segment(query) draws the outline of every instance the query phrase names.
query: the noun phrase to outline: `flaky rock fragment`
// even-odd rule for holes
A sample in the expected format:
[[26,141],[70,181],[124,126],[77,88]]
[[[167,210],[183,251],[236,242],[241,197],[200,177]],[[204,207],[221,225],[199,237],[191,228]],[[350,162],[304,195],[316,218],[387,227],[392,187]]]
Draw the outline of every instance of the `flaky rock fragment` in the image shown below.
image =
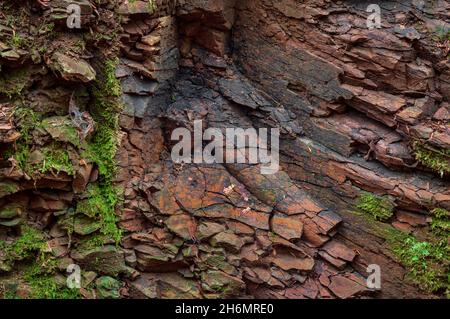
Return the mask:
[[338,297],[342,299],[346,299],[349,298],[354,297],[363,292],[367,289],[364,284],[362,280],[353,276],[350,278],[343,276],[339,275],[331,277],[331,282],[328,288]]
[[272,229],[275,233],[288,240],[296,239],[300,239],[302,237],[303,229],[303,223],[297,219],[293,216],[291,217],[287,217],[279,214],[274,216],[271,220],[272,225]]
[[86,60],[76,57],[72,57],[68,55],[58,52],[53,55],[49,67],[58,74],[65,80],[69,81],[86,83],[92,81],[96,78],[96,72],[92,67]]
[[125,261],[123,252],[118,248],[114,246],[107,245],[91,249],[82,249],[76,250],[71,253],[71,257],[85,269],[95,271],[95,272],[112,276],[118,276],[119,273],[123,273],[126,269]]

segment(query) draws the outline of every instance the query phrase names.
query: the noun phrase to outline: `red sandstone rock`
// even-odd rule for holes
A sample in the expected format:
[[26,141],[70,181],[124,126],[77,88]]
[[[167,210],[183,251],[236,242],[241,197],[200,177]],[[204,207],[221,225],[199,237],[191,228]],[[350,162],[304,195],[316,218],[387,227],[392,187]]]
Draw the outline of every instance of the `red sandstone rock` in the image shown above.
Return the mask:
[[303,223],[297,219],[293,217],[287,217],[280,215],[275,215],[271,221],[272,225],[272,229],[275,233],[288,240],[296,239],[300,239],[302,237],[303,229]]

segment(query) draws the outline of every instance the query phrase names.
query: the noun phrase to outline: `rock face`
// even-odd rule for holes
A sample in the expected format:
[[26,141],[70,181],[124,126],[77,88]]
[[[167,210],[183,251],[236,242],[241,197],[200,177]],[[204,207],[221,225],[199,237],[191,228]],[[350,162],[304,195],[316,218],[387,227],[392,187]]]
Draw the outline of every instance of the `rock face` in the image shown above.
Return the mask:
[[[77,264],[86,274],[79,294],[85,298],[407,298],[443,297],[449,283],[419,282],[409,279],[410,265],[395,253],[402,244],[420,239],[419,247],[437,241],[436,229],[447,237],[450,205],[450,73],[448,33],[436,37],[437,28],[449,30],[448,15],[450,4],[445,0],[425,8],[414,1],[397,6],[393,1],[383,1],[382,28],[368,29],[365,2],[296,1],[292,0],[142,1],[95,2],[85,0],[82,4],[82,29],[74,32],[55,22],[61,37],[49,44],[44,28],[42,37],[19,30],[50,50],[26,50],[0,15],[0,152],[0,297],[4,278],[11,272],[21,278],[20,285],[29,286],[14,262],[32,259],[33,254],[44,252],[49,260],[57,260],[62,275],[69,264]],[[203,163],[180,164],[172,161],[170,151],[176,142],[170,138],[176,127],[194,132],[194,120],[202,120],[204,130],[276,128],[280,131],[280,169],[273,174],[262,174],[263,164]],[[47,9],[22,6],[35,18],[66,19],[62,2],[56,1]],[[378,291],[367,287],[368,265],[381,266],[383,287]],[[436,277],[448,272],[448,241],[443,254]],[[17,257],[6,247],[34,241]],[[114,29],[115,39],[99,37]],[[90,136],[82,134],[90,122]],[[18,108],[20,99],[29,109]]]

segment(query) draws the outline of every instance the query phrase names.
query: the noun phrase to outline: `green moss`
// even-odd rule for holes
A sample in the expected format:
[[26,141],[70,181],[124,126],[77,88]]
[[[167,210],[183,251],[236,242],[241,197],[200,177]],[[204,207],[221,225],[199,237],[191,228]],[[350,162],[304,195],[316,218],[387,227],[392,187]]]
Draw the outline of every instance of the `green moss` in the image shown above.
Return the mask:
[[117,217],[115,211],[116,206],[119,202],[119,191],[114,187],[103,184],[90,184],[86,192],[87,198],[78,202],[76,211],[87,215],[99,219],[101,223],[101,227],[100,232],[104,235],[115,240],[117,242],[119,242],[122,236],[122,231],[117,226]]
[[20,187],[18,183],[12,181],[6,180],[4,181],[0,181],[0,198],[18,192],[20,189]]
[[58,283],[54,276],[52,274],[53,270],[44,267],[40,264],[34,263],[25,270],[24,275],[24,279],[31,289],[30,298],[35,299],[76,299],[81,298],[81,296],[78,289],[70,289],[62,284]]
[[20,168],[29,176],[34,177],[39,173],[43,174],[50,172],[57,175],[61,172],[64,172],[72,176],[75,174],[72,162],[66,149],[65,150],[61,144],[55,143],[45,146],[32,152],[31,150],[31,146],[21,143],[16,146],[16,151],[11,156],[15,158]]
[[116,97],[120,97],[121,93],[121,87],[120,83],[116,77],[115,74],[116,68],[119,62],[118,59],[114,59],[116,60],[107,60],[105,63],[104,75],[105,79],[101,89],[102,89],[103,93],[108,92],[110,96]]
[[27,144],[30,140],[30,134],[32,130],[36,129],[41,127],[42,116],[34,111],[33,109],[23,106],[19,106],[14,111],[14,116],[17,122],[19,127],[19,131],[21,135],[21,139]]
[[103,180],[110,182],[113,180],[116,173],[116,163],[114,159],[117,151],[117,142],[118,138],[116,130],[113,129],[101,123],[98,127],[92,140],[87,144],[86,149],[82,151],[82,156],[97,164],[100,175]]
[[97,233],[90,236],[84,236],[78,248],[84,250],[84,251],[93,249],[95,248],[104,246],[110,237],[111,236],[106,236],[102,234]]
[[431,224],[431,228],[434,233],[438,236],[440,236],[443,238],[449,238],[450,236],[450,212],[444,209],[440,208],[435,208],[435,209],[431,211],[433,218]]
[[157,5],[155,0],[148,0],[148,7],[150,11],[155,12],[157,8]]
[[446,239],[440,241],[436,243],[421,241],[412,236],[408,236],[401,244],[397,243],[393,250],[396,256],[402,264],[408,267],[408,277],[423,289],[429,292],[442,292],[448,294],[450,290],[450,274],[449,261],[450,263],[449,247]]
[[[155,0],[146,0],[148,1],[147,4],[148,9],[152,12],[155,12],[157,8],[157,4]],[[128,1],[130,5],[134,5],[134,3],[138,0],[130,0]]]
[[[66,147],[61,143],[55,142],[32,151],[32,130],[45,129],[50,125],[48,119],[42,120],[42,116],[30,108],[22,106],[15,108],[14,115],[18,123],[19,131],[21,135],[15,146],[15,150],[10,150],[6,155],[15,159],[22,170],[30,176],[36,176],[37,173],[45,173],[50,172],[57,175],[61,172],[65,172],[70,175],[74,176],[74,169]],[[64,125],[64,131],[70,139],[80,141],[73,127],[67,128],[67,130]]]
[[41,24],[38,29],[38,34],[45,34],[53,32],[55,28],[55,24],[53,22],[49,23],[45,23],[45,22]]
[[114,75],[118,60],[108,60],[105,64],[103,75],[103,81],[99,81],[93,91],[94,99],[94,104],[91,109],[91,113],[97,124],[97,127],[93,137],[88,142],[81,155],[97,165],[99,172],[99,181],[95,184],[89,186],[85,194],[86,199],[78,203],[77,208],[77,212],[81,212],[92,217],[98,217],[101,222],[101,233],[112,238],[117,242],[121,241],[122,231],[117,226],[117,220],[115,209],[121,198],[119,189],[114,184],[114,180],[117,170],[117,165],[115,159],[117,150],[119,125],[118,124],[118,115],[121,109],[120,97],[121,95],[121,85]]
[[42,173],[51,172],[55,174],[59,174],[61,172],[65,172],[69,175],[73,175],[75,174],[74,170],[73,165],[70,159],[67,151],[59,147],[47,147],[42,150],[44,157],[42,164],[42,166],[39,171]]
[[450,150],[438,150],[425,145],[419,141],[415,141],[412,145],[416,159],[423,165],[431,169],[436,172],[442,177],[446,174],[450,173]]
[[[89,187],[84,197],[86,198],[78,203],[77,212],[82,212],[89,216],[98,218],[101,222],[101,233],[110,237],[119,242],[121,237],[121,232],[116,225],[117,221],[114,209],[120,200],[120,191],[113,185],[117,166],[115,160],[117,150],[119,126],[118,121],[118,115],[121,109],[120,97],[121,93],[121,86],[115,75],[115,71],[118,60],[107,60],[105,64],[104,71],[102,75],[103,80],[97,82],[93,90],[94,103],[91,107],[90,111],[96,123],[96,129],[93,136],[83,144],[79,143],[79,138],[73,127],[64,124],[63,118],[57,117],[42,120],[41,116],[29,108],[21,107],[14,111],[19,124],[21,137],[17,142],[15,151],[9,154],[16,159],[20,168],[30,176],[35,177],[37,173],[45,173],[50,172],[54,174],[65,172],[70,175],[74,175],[74,169],[66,146],[61,142],[69,142],[79,149],[82,156],[89,161],[95,163],[99,171],[99,179],[97,183]],[[31,144],[31,132],[36,129],[43,129],[63,140],[35,149]]]
[[16,141],[15,148],[10,149],[5,152],[5,157],[9,158],[10,157],[14,158],[17,162],[20,168],[25,172],[27,172],[27,164],[30,157],[31,147],[28,143],[31,143],[31,132],[35,129],[39,127],[41,116],[35,112],[30,108],[25,107],[21,106],[22,107],[17,107],[14,111],[14,116],[16,121],[17,121],[20,134],[20,138]]
[[23,40],[21,36],[17,33],[14,32],[13,36],[9,39],[8,43],[11,47],[16,48],[20,48],[23,42]]
[[98,278],[95,283],[97,288],[98,297],[101,299],[119,299],[120,297],[120,289],[122,285],[123,284],[119,281],[111,277],[107,276],[103,276],[99,278]]
[[3,250],[5,256],[6,261],[11,264],[15,262],[27,259],[33,256],[37,253],[39,254],[43,252],[45,245],[42,233],[35,229],[29,226],[25,225],[22,228],[22,232],[21,236],[17,239],[10,245],[4,245]]
[[20,70],[15,70],[11,72],[3,72],[0,76],[0,95],[5,95],[9,98],[19,96],[27,84],[28,80],[30,74],[28,69],[22,69]]
[[435,293],[442,293],[450,297],[449,281],[450,279],[449,264],[450,260],[448,242],[447,243],[448,236],[441,237],[439,236],[433,241],[420,241],[413,236],[396,229],[390,225],[375,220],[372,215],[362,211],[353,212],[353,213],[364,218],[364,222],[370,225],[373,232],[378,236],[386,240],[386,245],[394,254],[395,259],[407,268],[407,277],[411,282],[416,284],[422,289],[428,292]]
[[[54,274],[57,267],[57,260],[49,256],[46,252],[47,246],[42,233],[31,227],[26,225],[22,227],[22,235],[12,243],[8,245],[4,242],[0,242],[0,250],[2,250],[7,262],[11,265],[18,261],[32,260],[31,265],[28,265],[23,273],[23,280],[30,286],[31,290],[30,298],[45,299],[71,299],[80,297],[78,290],[73,290],[63,287],[57,283]],[[8,296],[11,298],[16,298],[15,293],[9,291]]]
[[52,136],[53,139],[57,141],[70,143],[74,146],[78,148],[82,147],[82,142],[80,136],[71,119],[67,116],[55,116],[53,117],[49,117],[43,120],[38,126],[38,127],[43,129]]
[[450,41],[450,30],[448,27],[442,26],[437,26],[434,31],[435,39],[436,41],[441,42]]
[[116,173],[116,166],[115,157],[117,150],[119,125],[118,124],[118,115],[121,109],[120,96],[121,94],[119,81],[115,77],[115,68],[117,61],[107,61],[105,68],[104,81],[97,83],[97,87],[94,88],[93,93],[95,101],[91,112],[97,124],[97,128],[93,137],[89,142],[82,155],[96,163],[99,169],[100,176],[109,183],[113,180]]
[[382,196],[384,197],[374,195],[374,194],[366,192],[362,192],[360,196],[357,201],[356,207],[361,211],[372,216],[376,220],[383,221],[387,220],[392,217],[394,211],[394,207],[392,203],[387,196]]
[[16,294],[15,292],[9,290],[5,292],[4,291],[4,295],[3,298],[6,299],[20,299]]

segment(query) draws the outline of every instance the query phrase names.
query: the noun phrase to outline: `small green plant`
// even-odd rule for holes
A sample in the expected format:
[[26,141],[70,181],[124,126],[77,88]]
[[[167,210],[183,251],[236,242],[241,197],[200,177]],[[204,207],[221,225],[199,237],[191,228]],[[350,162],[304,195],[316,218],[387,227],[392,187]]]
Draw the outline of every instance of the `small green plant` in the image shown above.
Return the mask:
[[55,28],[55,24],[53,23],[44,23],[40,25],[38,29],[38,34],[44,34],[53,32],[53,31]]
[[388,197],[385,196],[381,197],[367,192],[363,192],[360,196],[357,201],[356,207],[361,211],[372,216],[376,220],[383,221],[387,220],[393,216],[394,210],[394,206]]
[[15,32],[14,31],[13,35],[9,41],[9,45],[13,47],[14,48],[19,48],[22,44],[23,40],[19,34]]
[[423,165],[431,169],[436,172],[442,177],[446,174],[450,173],[450,150],[439,150],[426,146],[419,141],[415,141],[412,145],[416,159]]

